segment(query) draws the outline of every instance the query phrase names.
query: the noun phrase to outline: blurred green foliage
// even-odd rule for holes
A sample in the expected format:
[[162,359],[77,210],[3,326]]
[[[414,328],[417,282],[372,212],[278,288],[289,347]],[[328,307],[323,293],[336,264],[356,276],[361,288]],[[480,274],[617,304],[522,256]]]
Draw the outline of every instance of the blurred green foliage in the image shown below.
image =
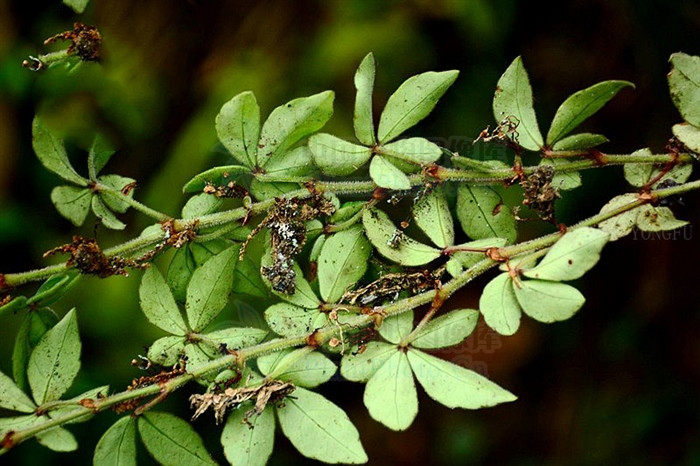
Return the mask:
[[[123,217],[129,225],[125,232],[110,232],[89,223],[77,232],[51,208],[49,193],[59,180],[44,170],[32,154],[30,128],[35,112],[65,136],[80,157],[99,130],[120,150],[110,163],[110,172],[138,179],[137,199],[174,216],[185,202],[180,186],[204,168],[229,162],[217,140],[213,120],[221,105],[240,91],[253,89],[265,114],[281,102],[327,89],[337,91],[335,115],[326,129],[340,136],[352,137],[353,71],[366,52],[373,51],[378,63],[375,103],[381,104],[404,78],[425,70],[461,69],[460,78],[432,115],[411,132],[440,139],[448,148],[483,159],[470,141],[491,122],[491,100],[496,81],[513,57],[522,53],[533,84],[540,123],[548,122],[560,102],[570,93],[604,79],[626,79],[637,83],[637,90],[615,100],[581,129],[605,134],[612,142],[602,149],[613,153],[633,150],[648,144],[660,151],[679,117],[670,102],[665,81],[668,55],[678,50],[699,53],[700,6],[692,0],[635,2],[572,1],[541,9],[529,2],[513,0],[375,0],[286,2],[282,1],[93,1],[80,17],[56,0],[33,2],[31,10],[8,0],[0,0],[0,271],[15,272],[47,264],[40,254],[80,233],[108,246],[136,235],[148,222],[132,212]],[[547,327],[526,322],[519,333],[507,339],[483,330],[443,357],[484,372],[520,397],[516,403],[477,412],[450,411],[424,398],[418,421],[406,433],[391,432],[370,420],[361,402],[361,387],[341,382],[326,385],[323,394],[348,409],[361,434],[370,458],[383,464],[699,464],[700,410],[696,397],[700,389],[700,293],[692,267],[700,258],[695,236],[700,223],[699,196],[694,193],[676,213],[694,225],[664,239],[633,236],[608,247],[599,266],[580,283],[589,302],[573,320]],[[119,389],[141,373],[129,362],[160,334],[139,312],[137,293],[139,271],[129,278],[85,279],[53,308],[61,315],[76,305],[83,343],[83,367],[72,394],[108,383]],[[104,38],[103,63],[34,73],[20,67],[21,59],[47,51],[43,39],[70,28],[75,20],[98,26]],[[597,212],[604,201],[626,188],[620,172],[609,169],[584,174],[584,185],[561,201],[559,217],[566,222]],[[107,413],[74,429],[83,447],[77,452],[58,456],[27,442],[5,458],[13,464],[89,463],[95,442],[116,416]],[[0,335],[0,370],[9,373],[13,339],[21,317],[4,315]],[[453,299],[452,307],[475,306],[486,278]],[[297,463],[299,456],[279,437],[273,464]],[[194,424],[221,459],[215,428],[208,418]],[[227,315],[233,320],[256,319],[256,311],[244,303],[232,303]],[[168,406],[187,417],[185,393],[168,400]]]

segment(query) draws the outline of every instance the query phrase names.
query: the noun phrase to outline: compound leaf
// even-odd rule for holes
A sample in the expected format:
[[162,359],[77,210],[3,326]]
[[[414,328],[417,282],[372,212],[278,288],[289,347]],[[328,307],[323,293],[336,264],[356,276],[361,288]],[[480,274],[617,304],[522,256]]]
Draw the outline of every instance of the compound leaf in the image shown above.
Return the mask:
[[195,331],[200,331],[208,325],[221,311],[228,301],[228,297],[231,291],[234,272],[234,268],[236,264],[239,248],[238,246],[232,246],[219,253],[207,261],[193,273],[187,289],[186,306],[186,312],[191,328]]
[[223,429],[221,437],[221,442],[226,458],[231,464],[243,466],[265,466],[273,450],[275,425],[274,413],[272,409],[266,409],[256,415],[246,418],[247,409],[238,409],[231,412]]
[[447,314],[438,317],[432,320],[418,331],[413,339],[410,343],[412,347],[427,349],[433,349],[449,347],[460,343],[472,333],[476,327],[479,316],[479,311],[471,309],[460,309],[451,311]]
[[540,322],[549,323],[570,319],[585,303],[585,297],[575,288],[569,285],[556,282],[537,280],[522,280],[519,286],[514,286],[515,294],[523,310],[527,315]]
[[473,240],[496,237],[505,238],[509,244],[514,242],[517,236],[516,221],[511,209],[503,203],[501,196],[491,188],[478,186],[460,185],[458,189],[457,204],[457,216],[463,230]]
[[369,172],[372,179],[379,187],[395,190],[408,190],[411,186],[409,178],[398,168],[382,156],[377,155],[373,157],[370,166]]
[[257,147],[260,131],[260,110],[254,95],[250,90],[239,94],[223,105],[215,120],[215,124],[218,137],[221,142],[237,161],[252,169],[256,165],[257,157]]
[[348,175],[357,170],[369,160],[372,154],[371,148],[351,143],[332,135],[324,133],[320,133],[309,137],[308,146],[312,153],[314,161],[324,174],[335,176],[341,176]]
[[138,418],[138,429],[145,446],[154,459],[165,466],[195,465],[215,465],[216,463],[206,450],[201,438],[194,430],[189,423],[169,413],[150,411]]
[[324,301],[328,303],[336,303],[346,291],[355,285],[360,278],[364,275],[372,249],[369,242],[364,235],[364,231],[361,225],[357,225],[327,237],[323,245],[318,260],[318,275],[320,294]]
[[76,226],[82,225],[85,220],[90,209],[92,194],[90,190],[86,188],[81,188],[73,186],[64,186],[56,186],[51,193],[51,200],[58,211],[61,215],[72,222]]
[[358,382],[367,382],[374,374],[397,350],[396,345],[375,341],[371,341],[365,346],[363,351],[349,352],[344,355],[341,361],[340,373],[347,380]]
[[[309,388],[313,388],[326,382],[336,373],[336,365],[325,355],[317,351],[309,352],[304,348],[294,350],[288,350],[274,353],[257,358],[258,367],[263,374],[267,375],[274,371],[276,372],[275,378],[281,380],[290,382],[297,386]],[[282,372],[276,373],[277,367],[283,367]]]
[[484,287],[479,304],[480,311],[484,317],[486,324],[497,332],[502,335],[512,335],[518,330],[520,322],[521,314],[520,306],[513,290],[512,283],[512,278],[506,273],[502,273],[493,279]]
[[101,437],[95,449],[93,460],[94,466],[136,466],[137,462],[136,443],[136,420],[128,416],[121,418],[110,427]]
[[363,400],[371,417],[391,429],[398,431],[408,429],[418,413],[418,399],[412,371],[405,353],[394,347],[394,352],[374,374],[366,385]]
[[140,301],[141,307],[148,321],[167,332],[176,335],[185,335],[188,331],[187,326],[183,318],[167,283],[157,268],[154,266],[146,270],[143,276],[139,290]]
[[271,329],[276,333],[285,337],[309,334],[325,324],[325,316],[316,309],[308,309],[288,303],[280,303],[270,306],[265,312],[265,319]]
[[394,315],[383,320],[382,324],[379,328],[379,333],[383,338],[392,343],[397,344],[410,333],[413,328],[414,312],[410,310]]
[[454,243],[454,226],[453,221],[444,191],[441,187],[438,187],[415,203],[412,209],[414,219],[416,224],[431,240],[437,247],[444,248]]
[[377,153],[383,155],[389,156],[414,164],[425,165],[437,161],[443,153],[440,147],[424,138],[415,137],[400,140],[377,147]]
[[33,148],[38,158],[45,168],[59,176],[65,180],[85,188],[88,184],[87,180],[78,174],[70,164],[63,142],[46,128],[38,117],[34,117],[32,128],[33,141],[32,142]]

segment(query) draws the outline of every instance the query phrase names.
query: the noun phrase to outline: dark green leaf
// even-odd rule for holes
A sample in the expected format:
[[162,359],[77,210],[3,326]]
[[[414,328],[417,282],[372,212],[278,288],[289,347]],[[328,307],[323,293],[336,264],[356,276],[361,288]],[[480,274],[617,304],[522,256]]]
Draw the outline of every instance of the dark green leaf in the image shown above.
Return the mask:
[[71,309],[58,324],[45,333],[30,355],[27,371],[28,380],[35,402],[39,404],[60,399],[71,385],[80,368],[80,358],[81,344],[79,336],[75,309]]
[[333,112],[334,93],[330,90],[307,97],[295,99],[274,109],[263,125],[260,136],[258,155],[258,166],[265,167],[270,159],[284,153],[296,143],[321,129],[330,118]]
[[389,98],[380,118],[378,130],[378,139],[380,144],[384,144],[394,139],[406,130],[416,124],[428,115],[434,108],[438,101],[456,79],[459,72],[455,70],[440,72],[426,72],[412,77],[405,81]]
[[416,224],[431,240],[437,247],[444,248],[454,243],[454,226],[447,199],[442,188],[438,187],[415,203],[412,209],[414,219]]
[[[378,251],[383,256],[393,261],[406,266],[417,266],[426,264],[436,259],[441,256],[441,250],[420,243],[408,237],[401,231],[397,229],[387,215],[382,211],[375,209],[366,209],[363,214],[363,224],[368,238]],[[398,244],[394,244],[393,238],[399,237]]]
[[186,306],[186,312],[191,328],[195,331],[200,331],[208,325],[221,311],[226,304],[231,291],[234,269],[238,258],[239,246],[233,246],[221,252],[207,261],[199,268],[194,271],[187,289]]
[[140,301],[141,307],[148,321],[167,332],[176,335],[185,335],[188,330],[187,326],[184,320],[167,283],[157,268],[158,267],[152,266],[144,273],[139,290]]
[[365,236],[361,225],[357,225],[327,237],[318,260],[318,277],[321,296],[325,302],[334,303],[338,301],[346,291],[354,286],[364,274],[367,268],[367,264],[372,248]]
[[272,409],[265,409],[260,413],[247,418],[247,411],[244,407],[231,412],[223,429],[221,437],[221,441],[226,458],[231,464],[239,466],[265,466],[273,450],[275,426],[274,413]]
[[696,56],[692,56],[682,53],[675,53],[671,55],[670,61],[672,65],[672,69],[668,76],[670,91],[673,102],[685,120],[694,126],[700,127],[700,57]]
[[138,428],[142,440],[148,451],[157,461],[165,466],[198,465],[216,465],[205,448],[201,438],[187,422],[177,417],[167,413],[150,411],[138,418]]
[[330,223],[339,223],[348,220],[363,209],[366,205],[366,201],[352,201],[343,203],[341,207],[337,209],[329,219]]
[[572,135],[563,138],[554,143],[552,149],[556,151],[561,151],[584,150],[592,148],[610,141],[604,136],[599,134],[587,133],[580,133]]
[[137,462],[136,449],[136,420],[128,416],[121,418],[108,429],[100,439],[95,449],[93,460],[93,466],[136,466]]
[[354,111],[354,117],[353,119],[355,134],[358,140],[364,144],[371,146],[376,145],[372,106],[372,100],[376,69],[375,60],[373,55],[370,51],[363,59],[358,68],[354,77],[354,84],[357,90]]
[[377,147],[377,153],[383,155],[394,157],[414,164],[425,165],[437,161],[443,153],[440,147],[424,138],[415,137],[400,140]]
[[68,289],[79,279],[80,275],[74,270],[69,270],[52,276],[43,283],[32,297],[28,300],[28,304],[48,306],[59,300]]
[[597,263],[602,249],[609,239],[609,234],[596,228],[584,227],[575,229],[567,233],[559,239],[537,266],[531,269],[526,270],[522,273],[528,277],[542,280],[565,281],[573,280],[581,277]]
[[14,382],[11,378],[0,372],[0,408],[26,413],[32,413],[36,407],[34,403]]
[[519,285],[514,285],[515,294],[522,309],[527,315],[540,322],[549,323],[570,319],[585,303],[585,297],[575,288],[566,284],[555,282],[536,280],[521,280]]
[[627,86],[634,88],[634,84],[628,81],[610,80],[601,82],[573,94],[564,101],[557,111],[554,117],[547,136],[547,144],[551,145],[558,141],[569,133],[580,124],[599,110],[622,89]]
[[367,462],[367,456],[360,442],[359,434],[343,410],[320,395],[300,387],[294,391],[293,396],[285,400],[285,406],[277,409],[278,417],[283,433],[300,452],[307,457],[329,463],[343,463],[358,464]]
[[374,374],[367,384],[364,393],[363,400],[371,417],[391,429],[399,431],[407,429],[412,423],[418,412],[418,400],[413,375],[406,354],[394,347],[394,352]]
[[28,313],[17,332],[12,356],[13,370],[13,377],[19,388],[26,392],[29,388],[29,384],[27,378],[27,366],[31,352],[44,334],[58,322],[56,315],[50,309],[40,309]]
[[479,307],[487,325],[497,332],[502,335],[512,335],[518,330],[520,322],[521,314],[520,306],[513,290],[512,283],[512,278],[506,273],[502,273],[490,281],[485,287],[480,298]]
[[297,386],[309,388],[313,388],[326,382],[336,373],[336,365],[327,357],[318,351],[309,352],[304,348],[300,349],[282,351],[263,356],[257,359],[258,367],[263,374],[267,375],[274,371],[276,379],[290,382]]
[[479,311],[471,309],[460,309],[451,311],[447,314],[438,317],[432,320],[417,332],[414,338],[410,343],[412,347],[427,349],[433,349],[449,347],[460,343],[472,333],[476,327],[479,316]]
[[539,129],[533,105],[533,96],[527,73],[523,65],[521,57],[517,57],[499,79],[493,101],[493,110],[496,121],[500,122],[505,119],[509,119],[517,124],[516,132],[518,136],[517,141],[523,148],[537,152],[543,145],[543,139]]
[[95,214],[100,220],[104,226],[110,229],[121,230],[127,226],[117,218],[108,208],[100,198],[99,196],[93,196],[91,200],[92,209]]
[[51,193],[51,201],[61,215],[72,222],[76,226],[82,225],[85,220],[90,209],[90,205],[92,196],[92,192],[86,188],[80,188],[73,186],[56,186]]
[[367,162],[373,153],[371,148],[351,143],[332,135],[323,133],[313,135],[309,139],[308,146],[313,155],[314,161],[324,174],[335,176],[342,176],[347,175],[355,171]]
[[510,243],[514,242],[517,236],[516,222],[512,211],[503,201],[500,195],[491,188],[478,186],[460,185],[458,189],[457,206],[457,217],[464,231],[473,240],[496,237],[504,238]]
[[409,349],[408,356],[412,371],[428,395],[436,401],[450,408],[478,409],[516,400],[513,394],[473,371],[414,349]]
[[260,111],[254,95],[250,90],[239,94],[228,102],[224,104],[216,118],[215,126],[220,141],[233,156],[236,160],[250,168],[256,166],[257,154],[257,147],[260,130]]
[[33,143],[34,150],[41,163],[49,170],[65,180],[80,186],[87,187],[88,181],[78,174],[70,164],[63,142],[48,130],[42,123],[38,117],[35,117],[32,125]]
[[372,158],[369,171],[372,180],[380,187],[393,190],[407,190],[411,188],[411,183],[407,176],[398,168],[385,158],[377,155]]
[[250,175],[250,169],[239,165],[230,165],[226,166],[215,167],[205,171],[197,175],[184,185],[183,189],[183,193],[202,192],[207,185],[211,185],[216,187],[221,186],[225,186],[232,182],[240,185],[244,175]]

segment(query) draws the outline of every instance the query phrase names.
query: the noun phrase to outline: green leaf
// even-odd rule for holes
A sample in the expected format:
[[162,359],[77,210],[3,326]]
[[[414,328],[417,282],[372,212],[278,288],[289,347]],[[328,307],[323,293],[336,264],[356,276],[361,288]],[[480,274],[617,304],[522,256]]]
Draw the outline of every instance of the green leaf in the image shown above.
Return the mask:
[[447,314],[438,317],[432,320],[417,332],[415,338],[410,342],[412,346],[416,348],[431,349],[443,348],[453,346],[460,343],[472,333],[476,327],[479,316],[479,311],[471,309],[460,309],[451,311]]
[[380,144],[384,144],[395,138],[409,128],[413,126],[426,117],[434,108],[437,102],[457,78],[459,72],[455,70],[440,72],[425,72],[407,79],[389,98],[380,118],[378,130],[378,139]]
[[43,336],[32,352],[28,362],[27,375],[35,403],[40,404],[57,400],[66,392],[71,385],[80,368],[80,358],[81,344],[79,336],[75,309],[71,309],[59,323],[47,332]]
[[[304,348],[301,349],[281,351],[257,358],[258,367],[263,374],[267,375],[274,371],[276,375],[275,379],[291,382],[295,385],[308,388],[313,388],[327,382],[336,373],[336,366],[328,357],[317,351],[309,352]],[[281,372],[277,372],[279,367],[283,368]]]
[[[189,372],[196,371],[201,365],[209,363],[212,360],[222,356],[219,349],[207,343],[200,342],[198,343],[189,343],[185,345],[184,350],[185,357],[187,361],[187,371]],[[210,373],[203,376],[198,376],[198,381],[206,385],[214,380],[216,373]]]
[[431,240],[438,247],[444,248],[454,243],[454,226],[447,199],[442,188],[438,187],[415,203],[412,209],[413,216],[416,224]]
[[372,154],[372,149],[367,147],[351,143],[332,135],[324,133],[320,133],[310,137],[308,143],[308,147],[312,152],[314,161],[324,174],[335,176],[341,176],[348,175],[357,170],[368,161]]
[[[272,409],[265,409],[260,413],[246,419],[247,409],[238,409],[230,413],[222,432],[221,441],[225,455],[230,464],[244,466],[265,466],[273,450],[275,426],[274,413]],[[248,424],[252,424],[252,429]]]
[[83,393],[65,401],[73,402],[74,403],[51,411],[51,418],[58,418],[72,414],[83,414],[66,422],[71,424],[84,422],[92,418],[95,413],[91,412],[86,413],[80,403],[83,400],[89,400],[93,401],[108,396],[109,392],[109,385],[93,388]]
[[214,331],[206,334],[207,339],[211,340],[219,344],[225,344],[228,349],[235,350],[255,345],[261,342],[267,336],[268,331],[262,329],[249,327],[233,327]]
[[[121,191],[128,185],[135,183],[134,179],[117,175],[105,175],[98,178],[98,183],[113,189]],[[110,209],[119,213],[123,213],[127,211],[130,205],[124,201],[111,196],[110,195],[100,193],[100,197],[103,201]],[[133,197],[134,190],[132,188],[129,192],[128,197]]]
[[[389,259],[402,265],[409,266],[418,266],[426,264],[436,259],[441,256],[441,250],[420,243],[408,237],[402,232],[396,228],[384,211],[373,209],[366,209],[363,214],[363,224],[368,238],[380,254]],[[397,247],[392,247],[392,239],[398,233],[400,237]]]
[[378,154],[394,157],[411,163],[423,165],[437,161],[441,157],[442,153],[440,147],[426,139],[418,137],[401,139],[401,140],[380,146],[376,149]]
[[62,141],[48,130],[42,123],[38,117],[35,117],[32,124],[33,146],[35,152],[41,163],[50,171],[67,181],[83,187],[87,186],[88,182],[74,170],[69,161],[68,156]]
[[63,185],[55,187],[51,193],[51,201],[61,215],[72,222],[76,226],[82,225],[89,213],[92,193],[89,189]]
[[256,166],[257,154],[257,147],[260,130],[260,111],[254,95],[250,90],[239,94],[223,105],[215,120],[215,124],[218,137],[221,142],[237,161],[250,168]]
[[561,281],[573,280],[581,277],[597,263],[600,257],[600,252],[609,239],[609,234],[596,228],[585,227],[575,229],[564,234],[554,245],[536,267],[522,271],[526,277],[544,280]]
[[553,150],[558,151],[586,150],[610,141],[604,136],[599,134],[589,133],[579,133],[565,137],[557,141],[552,147]]
[[558,141],[603,107],[609,101],[622,89],[628,86],[634,88],[634,84],[628,81],[612,80],[601,82],[573,94],[564,101],[558,109],[554,117],[547,136],[547,144],[551,145]]
[[149,411],[138,419],[138,429],[142,440],[147,449],[154,459],[165,466],[198,465],[212,465],[216,464],[204,447],[201,437],[193,429],[188,422],[168,413]]
[[158,267],[152,266],[144,273],[139,290],[140,302],[144,314],[149,322],[167,332],[176,335],[185,335],[188,330],[187,326],[184,320],[167,283],[157,268]]
[[456,213],[463,230],[473,240],[496,237],[505,238],[509,244],[514,242],[517,236],[517,231],[515,218],[511,210],[503,201],[500,195],[491,188],[465,185],[459,185],[458,192]]
[[513,290],[511,277],[506,273],[502,273],[490,281],[485,287],[480,298],[479,307],[487,325],[502,335],[512,335],[519,329],[521,314],[520,306]]
[[0,372],[0,408],[26,413],[32,413],[36,407],[34,403],[14,382],[11,378]]
[[29,415],[25,415],[12,417],[0,417],[0,436],[5,437],[5,434],[11,431],[18,431],[46,422],[49,418],[46,416],[39,417],[33,414]]
[[375,373],[367,383],[364,393],[363,400],[371,417],[391,429],[398,431],[407,429],[412,423],[418,412],[418,400],[413,375],[406,354],[394,347],[394,353]]
[[[636,220],[639,212],[638,208],[627,211],[621,214],[599,223],[597,228],[609,234],[609,241],[614,241],[629,234],[633,229],[636,224]],[[637,201],[637,196],[633,193],[620,195],[615,197],[602,207],[600,213],[603,214],[613,211],[623,206]]]
[[61,452],[69,452],[77,450],[78,444],[72,433],[60,426],[38,434],[36,436],[37,441],[44,446],[54,451]]
[[[296,289],[294,293],[290,295],[278,292],[272,289],[270,282],[265,277],[261,277],[263,281],[273,294],[290,303],[299,306],[310,309],[314,309],[318,307],[320,302],[307,280],[303,276],[303,274],[297,263],[293,266],[296,276]],[[269,252],[262,256],[261,265],[268,267],[272,264]]]
[[[651,163],[647,164],[634,163],[624,164],[624,174],[627,181],[633,186],[638,187],[642,187],[646,185],[660,174],[664,168],[663,166],[658,167]],[[658,180],[654,183],[653,187],[657,187],[662,181],[671,180],[679,184],[685,183],[690,176],[692,171],[692,164],[681,164],[673,167]],[[647,148],[633,152],[632,156],[651,156],[652,152]]]
[[28,307],[28,300],[26,296],[18,295],[20,296],[15,296],[8,302],[0,306],[0,315],[7,313],[16,313]]
[[465,168],[486,173],[495,171],[500,172],[513,170],[511,166],[499,160],[478,160],[457,155],[453,155],[450,159],[457,168]]
[[670,61],[672,65],[672,69],[668,76],[670,91],[673,102],[685,120],[694,126],[700,127],[700,57],[696,56],[692,56],[682,53],[675,53],[671,55]]
[[450,408],[476,409],[494,406],[498,404],[513,401],[517,399],[513,394],[475,372],[417,350],[409,348],[408,357],[412,370],[421,385],[432,399]]
[[215,186],[224,186],[231,182],[240,183],[244,175],[250,174],[250,169],[239,165],[229,165],[216,167],[209,169],[195,176],[183,186],[183,193],[202,192],[208,184]]
[[549,323],[570,319],[585,303],[585,297],[575,288],[569,285],[556,282],[536,280],[521,280],[520,287],[514,286],[515,295],[523,310],[527,315],[540,322]]
[[330,118],[333,112],[334,93],[330,90],[307,97],[295,99],[274,109],[263,125],[260,136],[258,156],[257,162],[260,167],[265,167],[272,157],[282,154],[299,141],[321,129]]
[[348,289],[352,288],[365,273],[372,248],[365,236],[362,226],[357,225],[327,237],[318,260],[318,277],[321,296],[326,303],[336,303]]
[[237,261],[234,272],[234,278],[232,290],[234,294],[245,294],[258,297],[265,298],[269,296],[268,286],[264,282],[260,273],[261,259],[264,247],[263,242],[265,235],[258,235],[248,243],[243,260]]
[[27,368],[29,359],[31,352],[44,334],[58,322],[56,315],[48,309],[38,309],[27,314],[16,334],[12,357],[13,369],[13,377],[19,388],[26,392],[29,388],[29,384],[27,378]]
[[89,0],[62,0],[64,4],[68,6],[74,10],[74,12],[79,14],[83,13],[87,6],[89,2]]
[[313,161],[313,155],[309,148],[305,146],[301,146],[271,159],[264,169],[264,173],[256,175],[258,179],[266,181],[300,182],[309,180],[317,175]]
[[577,172],[561,172],[561,169],[572,163],[572,161],[558,158],[554,158],[552,159],[542,159],[538,166],[548,165],[555,167],[555,174],[551,182],[551,186],[560,190],[569,190],[577,188],[582,185],[580,174]]
[[673,230],[688,225],[688,222],[676,219],[672,211],[667,207],[655,207],[650,205],[646,205],[639,208],[636,220],[637,227],[643,231],[653,232]]
[[359,434],[343,410],[320,395],[300,387],[294,391],[294,396],[285,400],[285,406],[276,409],[282,431],[300,453],[307,457],[329,463],[345,463],[356,464],[365,463],[368,459],[359,439]]
[[363,351],[348,352],[343,357],[341,361],[340,372],[343,377],[348,380],[358,382],[367,382],[376,372],[397,350],[396,345],[375,341],[368,342]]
[[363,59],[358,68],[354,77],[354,84],[357,91],[354,109],[354,115],[353,119],[355,135],[360,142],[369,146],[376,145],[372,106],[372,100],[376,70],[375,60],[373,55],[370,51]]
[[104,226],[110,229],[119,230],[125,229],[126,225],[117,218],[107,207],[100,198],[100,196],[93,196],[91,200],[92,209],[95,214],[100,220]]
[[210,259],[194,272],[187,289],[186,306],[186,312],[191,328],[195,331],[201,331],[218,315],[227,303],[231,291],[234,269],[238,257],[239,247],[233,246],[219,253]]
[[136,420],[128,416],[121,418],[108,429],[100,439],[95,449],[93,460],[93,466],[136,466],[137,462],[136,443]]
[[517,141],[523,148],[537,152],[543,145],[543,139],[539,129],[533,105],[533,96],[527,73],[523,65],[521,57],[517,57],[499,79],[493,101],[493,110],[496,121],[500,122],[507,118],[515,118],[517,123],[516,131],[518,135]]
[[167,273],[167,284],[171,291],[174,298],[177,302],[184,303],[186,299],[186,294],[187,286],[196,267],[196,263],[188,244],[175,251],[168,268]]
[[271,182],[264,182],[255,178],[251,181],[250,190],[251,195],[258,201],[262,201],[276,197],[280,197],[289,192],[299,189],[299,183]]
[[101,171],[115,152],[113,149],[105,139],[98,135],[94,139],[88,155],[88,167],[90,172],[90,176],[92,179],[96,178],[97,174]]
[[280,303],[270,306],[265,312],[265,319],[270,328],[276,333],[282,336],[288,337],[306,335],[321,327],[325,324],[325,316],[316,309],[307,309],[287,303]]
[[59,300],[79,278],[80,274],[75,270],[67,270],[67,271],[53,275],[44,282],[37,290],[35,294],[28,300],[28,304],[33,305],[49,306]]
[[193,219],[216,212],[223,205],[224,200],[214,195],[205,193],[201,193],[191,197],[182,208],[182,218],[187,219]]
[[329,221],[331,223],[339,223],[348,220],[363,209],[366,205],[366,201],[350,201],[344,203],[330,216]]
[[178,362],[184,353],[185,339],[181,336],[165,336],[155,341],[148,350],[148,359],[152,362],[164,366],[173,366]]
[[411,183],[407,176],[398,168],[382,156],[377,155],[372,158],[369,171],[372,180],[380,187],[393,190],[407,190],[411,188]]
[[677,124],[672,127],[673,133],[680,142],[693,152],[700,153],[700,128],[685,123],[683,124]]
[[392,316],[384,319],[382,324],[379,328],[379,332],[382,337],[391,343],[398,344],[410,333],[413,328],[414,312],[411,310],[398,314]]

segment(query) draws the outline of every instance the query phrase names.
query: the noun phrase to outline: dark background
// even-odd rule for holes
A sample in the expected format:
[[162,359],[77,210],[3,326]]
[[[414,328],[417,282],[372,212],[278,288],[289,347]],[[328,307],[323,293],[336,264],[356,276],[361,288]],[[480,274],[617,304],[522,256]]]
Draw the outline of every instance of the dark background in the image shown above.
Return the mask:
[[[425,70],[460,69],[461,76],[435,110],[413,133],[460,142],[475,137],[492,119],[490,103],[496,81],[515,56],[522,55],[534,89],[539,120],[543,133],[560,102],[570,93],[604,79],[625,79],[637,83],[636,91],[626,90],[582,128],[603,133],[611,140],[602,150],[621,154],[646,146],[660,152],[679,118],[669,99],[665,77],[671,52],[699,53],[700,6],[695,2],[572,1],[545,9],[516,0],[314,1],[93,1],[84,15],[76,15],[57,0],[27,3],[0,0],[0,272],[14,272],[45,265],[41,253],[67,241],[77,231],[52,208],[48,193],[60,181],[41,167],[31,151],[30,123],[36,112],[70,140],[76,166],[84,167],[84,152],[96,129],[106,133],[120,150],[106,170],[139,179],[138,199],[175,216],[184,201],[179,188],[194,174],[225,159],[212,124],[220,106],[241,90],[254,90],[264,115],[286,100],[328,89],[336,90],[335,115],[325,129],[350,138],[354,70],[365,53],[373,51],[378,63],[375,101],[381,106],[403,79]],[[443,357],[480,371],[519,396],[515,403],[473,412],[446,409],[420,393],[420,414],[408,432],[394,433],[370,419],[361,403],[362,385],[339,381],[327,384],[320,391],[346,409],[359,430],[372,464],[700,464],[699,424],[700,334],[697,242],[700,196],[691,193],[674,210],[693,225],[663,236],[635,234],[607,246],[598,266],[577,284],[589,301],[579,314],[567,322],[545,326],[526,319],[517,335],[503,338],[482,327],[460,347],[442,353]],[[83,368],[70,394],[108,383],[117,391],[139,372],[129,362],[160,334],[139,313],[137,291],[140,271],[128,278],[86,279],[53,308],[61,315],[75,304],[83,340]],[[66,30],[77,20],[98,26],[104,37],[103,65],[83,66],[72,74],[58,68],[37,74],[19,67],[25,57],[45,52],[44,38]],[[1,460],[10,464],[89,464],[95,443],[116,416],[109,413],[70,428],[79,438],[81,450],[68,454],[51,453],[29,440]],[[597,212],[610,197],[628,190],[619,167],[584,173],[584,187],[568,194],[558,207],[561,220],[570,222]],[[22,316],[3,315],[0,332],[0,370],[10,374],[12,342]],[[125,232],[96,231],[101,244],[110,245],[134,236],[149,223],[132,211],[123,217],[129,224]],[[301,458],[285,438],[278,436],[271,464],[297,464]],[[217,459],[224,460],[218,442],[219,431],[208,418],[195,424]],[[475,307],[486,277],[455,297],[450,307]],[[187,418],[185,393],[167,400],[167,407]],[[94,226],[90,220],[77,232],[93,237]],[[233,305],[230,313],[251,313],[250,307]],[[151,461],[142,450],[139,462]],[[526,224],[524,236],[536,228]]]

